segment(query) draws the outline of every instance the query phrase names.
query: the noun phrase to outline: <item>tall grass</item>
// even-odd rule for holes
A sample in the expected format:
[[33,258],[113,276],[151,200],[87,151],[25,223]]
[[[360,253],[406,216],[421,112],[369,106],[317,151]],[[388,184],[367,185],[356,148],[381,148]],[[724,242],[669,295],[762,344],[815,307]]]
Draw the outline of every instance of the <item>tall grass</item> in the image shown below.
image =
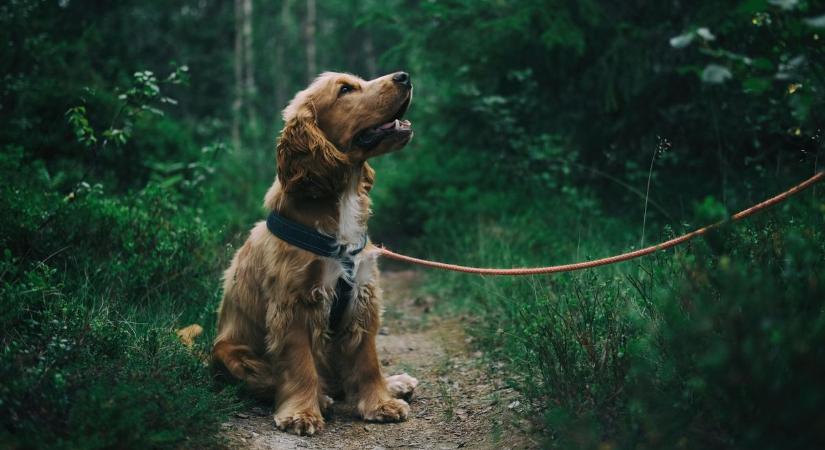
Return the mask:
[[[480,277],[436,272],[429,278],[449,308],[473,311],[476,321],[468,328],[494,357],[507,361],[512,382],[531,400],[532,410],[540,417],[547,445],[559,448],[815,448],[825,443],[821,405],[825,397],[821,345],[825,332],[825,235],[825,198],[811,192],[762,215],[725,228],[687,246],[632,262],[577,273],[525,278]],[[485,266],[545,265],[608,255],[621,250],[621,242],[633,242],[633,226],[599,216],[598,208],[576,212],[577,205],[559,196],[549,208],[475,224],[469,233],[455,230],[426,242],[439,258]],[[696,216],[699,221],[708,214],[700,210]]]
[[[222,250],[224,237],[215,216],[208,216],[196,206],[202,198],[186,198],[200,173],[197,162],[174,184],[153,181],[125,196],[106,193],[100,185],[73,189],[68,197],[53,186],[47,170],[36,164],[27,164],[22,149],[7,147],[0,156],[0,207],[5,212],[0,219],[0,305],[0,362],[0,403],[4,412],[0,418],[0,448],[205,448],[219,445],[219,422],[240,403],[232,387],[216,384],[200,359],[178,342],[173,330],[194,321],[211,330],[219,297],[219,274],[226,261]],[[203,186],[195,187],[199,195],[213,195]],[[207,350],[208,338],[201,340],[199,351]]]

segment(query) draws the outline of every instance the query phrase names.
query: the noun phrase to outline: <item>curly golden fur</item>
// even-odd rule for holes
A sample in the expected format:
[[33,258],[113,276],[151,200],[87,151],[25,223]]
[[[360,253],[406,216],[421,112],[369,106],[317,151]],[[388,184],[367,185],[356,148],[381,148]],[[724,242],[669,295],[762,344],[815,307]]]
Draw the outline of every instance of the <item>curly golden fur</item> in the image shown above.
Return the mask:
[[[380,371],[375,344],[382,308],[375,248],[370,244],[356,257],[353,295],[337,329],[329,329],[329,316],[337,281],[344,271],[338,260],[322,257],[286,243],[270,233],[263,221],[254,226],[247,241],[237,252],[224,276],[224,293],[218,315],[218,333],[213,346],[213,359],[256,394],[275,401],[274,423],[282,430],[310,435],[324,428],[323,412],[340,394],[356,398],[358,412],[367,421],[401,421],[409,415],[409,405],[399,397],[410,394],[418,381],[404,374],[385,378]],[[412,136],[408,121],[399,120],[411,101],[412,89],[408,74],[401,72],[367,81],[348,74],[324,73],[294,98],[283,112],[284,124],[277,146],[277,177],[265,197],[264,208],[333,236],[343,245],[357,247],[366,231],[370,208],[369,194],[376,175],[366,159],[404,147]]]

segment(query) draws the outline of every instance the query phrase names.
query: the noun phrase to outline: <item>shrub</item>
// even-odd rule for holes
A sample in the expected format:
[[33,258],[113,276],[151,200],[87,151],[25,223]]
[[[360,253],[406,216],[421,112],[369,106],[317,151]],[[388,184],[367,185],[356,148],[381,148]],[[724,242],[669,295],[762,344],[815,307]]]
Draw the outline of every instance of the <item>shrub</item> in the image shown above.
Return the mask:
[[[817,448],[824,443],[822,405],[825,395],[820,344],[825,328],[822,304],[825,279],[825,210],[820,196],[803,195],[773,212],[720,230],[671,253],[648,256],[638,262],[575,273],[523,279],[474,277],[440,273],[433,275],[443,297],[453,299],[448,307],[473,310],[476,318],[471,329],[492,358],[506,360],[512,383],[531,400],[531,410],[540,414],[548,445],[559,448],[665,448]],[[621,236],[621,225],[580,236],[582,247],[570,232],[581,228],[564,224],[572,216],[562,202],[552,208],[553,216],[532,212],[532,218],[504,219],[501,226],[482,225],[467,238],[450,240],[447,247],[435,247],[454,260],[486,266],[536,265],[615,253],[605,242],[608,236]],[[556,229],[556,235],[547,235],[542,229]]]
[[0,267],[4,279],[0,292],[4,309],[0,375],[4,381],[0,389],[0,403],[4,411],[0,439],[3,447],[18,448],[152,448],[187,446],[198,447],[213,445],[215,432],[223,412],[233,405],[230,391],[221,392],[213,389],[210,375],[199,361],[176,340],[168,323],[151,322],[149,317],[127,315],[108,305],[104,296],[84,298],[84,294],[66,290],[59,270],[40,264],[24,268],[7,251]]
[[[172,333],[176,326],[196,322],[211,330],[219,292],[219,272],[226,260],[220,252],[222,237],[218,229],[208,224],[199,211],[182,199],[187,188],[205,192],[202,186],[194,188],[189,174],[175,183],[164,185],[161,179],[125,196],[106,194],[101,186],[82,186],[67,196],[56,194],[44,165],[25,162],[23,150],[9,147],[0,156],[0,166],[9,177],[0,182],[0,205],[5,213],[0,219],[0,245],[3,259],[0,263],[0,322],[2,351],[0,401],[6,413],[0,421],[0,445],[16,448],[140,448],[201,447],[215,445],[219,420],[237,404],[233,389],[216,386],[199,358],[183,347]],[[209,337],[200,341],[201,351],[207,349]]]
[[651,352],[634,355],[629,385],[632,417],[641,427],[642,441],[650,448],[677,442],[681,448],[817,448],[825,444],[823,405],[825,393],[821,343],[825,337],[825,312],[821,306],[825,295],[825,243],[822,203],[797,200],[801,205],[783,207],[781,215],[762,217],[723,231],[673,259],[670,265],[654,269],[645,300],[656,305],[659,319],[653,324]]

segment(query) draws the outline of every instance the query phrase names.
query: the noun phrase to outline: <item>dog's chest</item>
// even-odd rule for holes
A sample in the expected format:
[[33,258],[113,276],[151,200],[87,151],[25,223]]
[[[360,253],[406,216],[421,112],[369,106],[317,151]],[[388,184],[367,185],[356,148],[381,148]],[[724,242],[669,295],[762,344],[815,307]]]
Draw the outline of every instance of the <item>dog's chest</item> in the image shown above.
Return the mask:
[[365,286],[374,285],[377,273],[376,252],[361,252],[347,260],[327,259],[325,272],[324,289],[328,294],[328,321],[330,329],[334,330],[346,327],[356,318],[362,315],[374,299],[370,293],[375,290]]
[[[366,234],[366,219],[369,214],[369,202],[364,200],[358,191],[358,178],[353,177],[352,181],[340,198],[338,204],[338,229],[336,234],[339,239],[339,244],[347,249],[348,253],[360,248],[365,244]],[[374,253],[363,250],[350,257],[350,261],[333,258],[326,258],[323,286],[327,292],[334,292],[342,276],[352,285],[351,298],[344,300],[356,304],[360,290],[359,287],[374,282],[377,264],[376,257]]]
[[338,229],[337,235],[341,244],[351,246],[361,244],[363,236],[366,232],[366,220],[369,213],[369,208],[358,191],[359,177],[352,176],[348,186],[339,199],[338,204]]
[[374,275],[377,263],[375,254],[371,252],[367,253],[361,252],[353,258],[353,268],[350,274],[342,261],[331,258],[326,258],[323,284],[328,292],[332,292],[340,278],[345,277],[350,277],[355,287],[354,292],[358,291],[357,287],[372,283],[375,277]]

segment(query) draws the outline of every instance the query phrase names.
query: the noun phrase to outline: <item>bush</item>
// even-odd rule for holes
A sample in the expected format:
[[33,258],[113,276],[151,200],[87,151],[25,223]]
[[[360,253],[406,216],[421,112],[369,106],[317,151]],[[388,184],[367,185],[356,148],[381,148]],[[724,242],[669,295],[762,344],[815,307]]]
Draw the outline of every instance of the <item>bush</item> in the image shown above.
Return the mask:
[[781,214],[760,218],[722,232],[673,259],[669,265],[654,269],[646,289],[640,291],[645,302],[657,305],[658,320],[651,324],[651,353],[635,354],[629,379],[631,416],[641,427],[642,441],[650,448],[676,442],[683,448],[818,448],[825,444],[823,405],[825,389],[822,385],[825,369],[818,363],[824,356],[820,343],[825,339],[825,311],[821,308],[825,292],[825,247],[823,237],[825,218],[822,201],[809,202],[799,198],[796,205],[783,207]]
[[6,251],[0,270],[4,278],[0,293],[4,305],[2,347],[0,402],[4,411],[0,441],[5,448],[148,448],[177,447],[183,444],[193,447],[212,446],[221,415],[233,404],[231,391],[221,392],[213,389],[210,374],[197,359],[176,340],[169,323],[159,323],[146,317],[124,314],[106,303],[106,297],[66,290],[59,270],[40,264],[25,268]]
[[[434,276],[442,297],[454,299],[449,307],[473,310],[477,318],[470,329],[493,357],[507,361],[512,384],[526,395],[543,423],[548,445],[560,448],[663,448],[817,448],[825,441],[820,425],[825,420],[820,409],[825,393],[819,381],[825,374],[817,361],[823,357],[820,345],[825,327],[822,303],[825,278],[825,210],[821,194],[800,196],[773,213],[732,225],[670,253],[648,256],[639,262],[549,277],[477,279],[466,275],[438,274]],[[563,223],[572,216],[561,203],[551,209],[558,214],[544,219],[545,228],[536,226],[543,215],[533,212],[533,219],[503,220],[503,226],[482,225],[470,238],[450,240],[450,259],[486,266],[519,266],[587,259],[617,252],[604,244],[608,236],[621,236],[621,225],[578,237],[583,245],[568,230],[581,229]],[[552,237],[541,231],[546,228],[558,231]]]
[[[21,148],[7,148],[0,157],[3,172],[10,175],[0,183],[0,236],[3,258],[0,267],[0,298],[3,306],[0,321],[2,352],[0,402],[4,409],[0,439],[3,446],[30,448],[138,448],[201,447],[215,445],[219,420],[237,404],[233,389],[216,386],[200,359],[182,346],[174,335],[174,328],[196,321],[211,330],[219,295],[219,273],[226,261],[220,251],[223,236],[184,198],[195,181],[190,174],[172,184],[154,180],[144,188],[122,197],[104,193],[102,187],[81,185],[67,196],[56,194],[44,165],[26,163]],[[198,351],[207,351],[209,338],[205,336]],[[197,192],[209,192],[198,185]]]

